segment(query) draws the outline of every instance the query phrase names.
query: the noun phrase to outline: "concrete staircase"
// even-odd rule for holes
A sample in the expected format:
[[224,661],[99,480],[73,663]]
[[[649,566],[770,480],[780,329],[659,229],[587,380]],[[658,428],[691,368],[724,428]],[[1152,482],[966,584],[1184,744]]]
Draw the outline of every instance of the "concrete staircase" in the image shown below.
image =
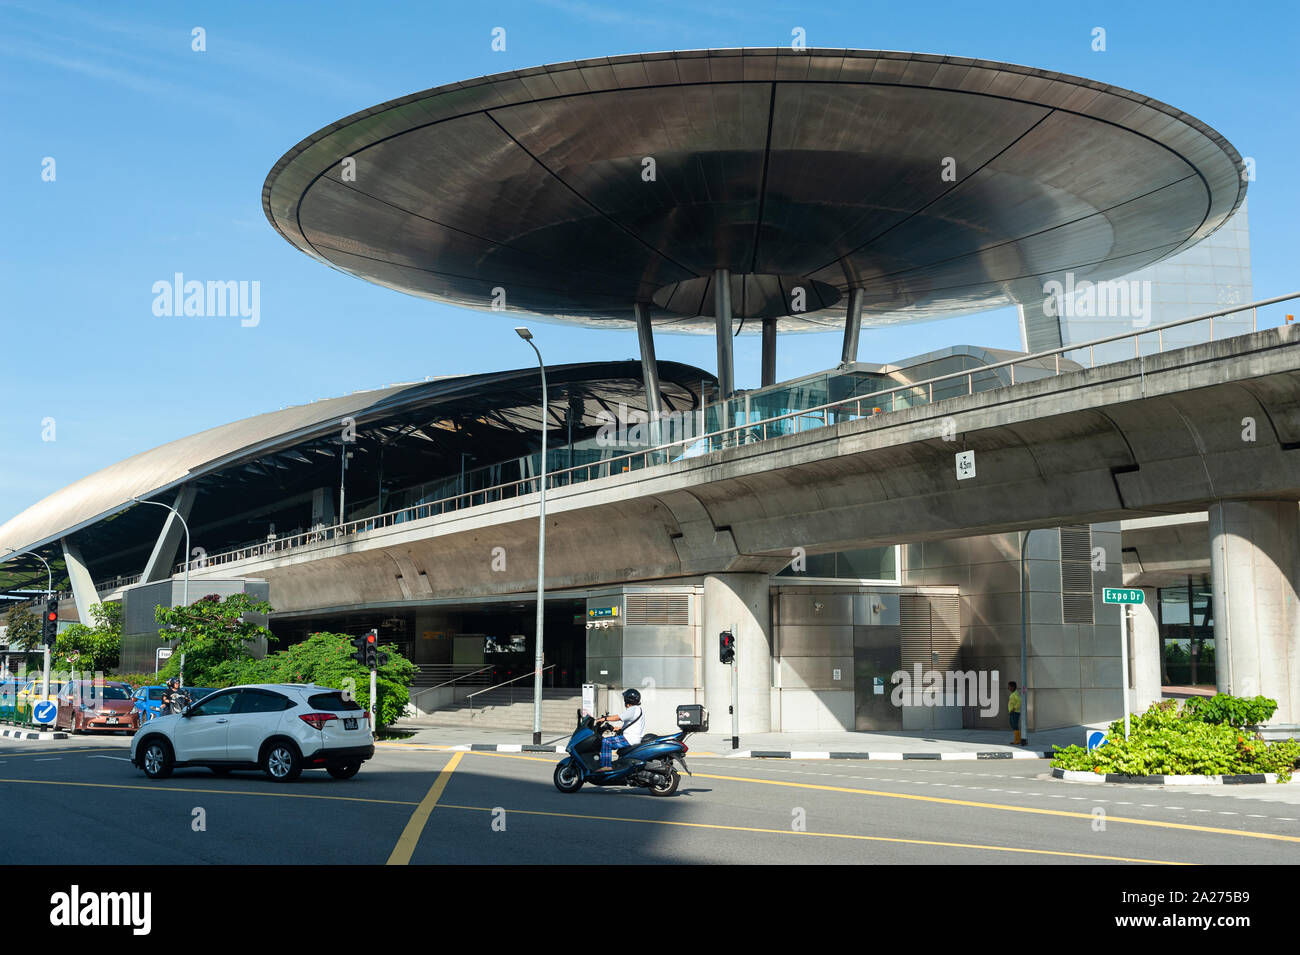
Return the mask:
[[[400,720],[399,728],[453,727],[532,730],[533,725],[534,705],[532,688],[502,687],[475,696],[473,707],[467,702],[459,702],[442,707],[425,716]],[[576,713],[582,702],[581,691],[573,688],[551,688],[543,690],[542,711],[542,729],[553,732],[571,732],[576,723]]]

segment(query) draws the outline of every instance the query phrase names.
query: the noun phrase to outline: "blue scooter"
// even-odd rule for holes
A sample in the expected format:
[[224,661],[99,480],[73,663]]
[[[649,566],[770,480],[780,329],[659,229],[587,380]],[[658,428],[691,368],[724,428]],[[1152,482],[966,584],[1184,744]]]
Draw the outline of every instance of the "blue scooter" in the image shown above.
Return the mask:
[[639,743],[614,750],[618,757],[609,771],[600,771],[599,762],[603,732],[609,725],[579,711],[578,725],[566,748],[569,755],[556,766],[553,778],[554,784],[561,793],[575,793],[587,782],[598,786],[628,786],[646,788],[655,796],[672,796],[677,790],[681,777],[674,767],[674,761],[690,776],[684,757],[689,748],[683,742],[688,733],[685,729],[667,737],[647,733]]

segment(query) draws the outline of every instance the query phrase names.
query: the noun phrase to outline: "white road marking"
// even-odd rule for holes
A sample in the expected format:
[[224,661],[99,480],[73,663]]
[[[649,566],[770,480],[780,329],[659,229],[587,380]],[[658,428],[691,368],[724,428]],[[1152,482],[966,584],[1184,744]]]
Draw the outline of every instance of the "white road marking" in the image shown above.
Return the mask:
[[88,758],[97,758],[110,759],[130,762],[129,758],[123,757],[110,756],[100,755],[93,755]]

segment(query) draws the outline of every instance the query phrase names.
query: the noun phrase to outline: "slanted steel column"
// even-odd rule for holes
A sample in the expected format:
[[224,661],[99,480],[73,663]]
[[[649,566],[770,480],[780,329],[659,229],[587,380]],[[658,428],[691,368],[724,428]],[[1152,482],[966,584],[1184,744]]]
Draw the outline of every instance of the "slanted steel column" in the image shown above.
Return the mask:
[[734,364],[732,342],[733,333],[732,320],[732,308],[730,284],[730,273],[728,269],[716,269],[715,274],[715,332],[717,353],[719,393],[720,398],[724,400],[731,397],[734,392]]
[[652,445],[659,445],[659,419],[662,413],[660,385],[652,331],[647,304],[638,302],[634,306],[646,400],[646,406],[649,417],[649,430]]
[[89,608],[101,602],[93,583],[91,575],[78,547],[67,537],[60,539],[65,561],[65,566],[73,592],[75,604],[77,608],[79,621],[86,626],[93,626]]
[[849,291],[849,296],[842,350],[841,365],[856,362],[858,349],[861,324],[863,289],[853,286]]
[[774,384],[776,380],[776,354],[777,318],[766,318],[762,320],[761,386],[765,387]]
[[[181,514],[179,519],[175,513],[168,513],[164,521],[160,533],[140,579],[141,583],[155,582],[171,578],[173,574],[174,558],[183,538],[184,530],[181,519],[188,520],[195,496],[194,485],[186,485],[180,489],[173,503],[173,507]],[[185,555],[187,561],[193,555]]]

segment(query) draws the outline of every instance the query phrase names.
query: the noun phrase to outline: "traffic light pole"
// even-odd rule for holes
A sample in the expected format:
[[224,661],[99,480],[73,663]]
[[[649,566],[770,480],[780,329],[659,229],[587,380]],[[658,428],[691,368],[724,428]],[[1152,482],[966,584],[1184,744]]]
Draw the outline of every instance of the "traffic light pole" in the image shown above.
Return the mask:
[[740,749],[740,681],[736,681],[736,659],[732,656],[732,747],[734,751]]
[[377,729],[377,670],[371,667],[370,674],[370,694],[369,698],[371,721],[371,730],[373,734]]
[[[731,708],[732,712],[732,750],[739,750],[739,739],[738,722],[739,718],[738,707],[738,661],[739,655],[737,646],[731,662],[732,694]],[[734,623],[731,633],[737,632]]]

